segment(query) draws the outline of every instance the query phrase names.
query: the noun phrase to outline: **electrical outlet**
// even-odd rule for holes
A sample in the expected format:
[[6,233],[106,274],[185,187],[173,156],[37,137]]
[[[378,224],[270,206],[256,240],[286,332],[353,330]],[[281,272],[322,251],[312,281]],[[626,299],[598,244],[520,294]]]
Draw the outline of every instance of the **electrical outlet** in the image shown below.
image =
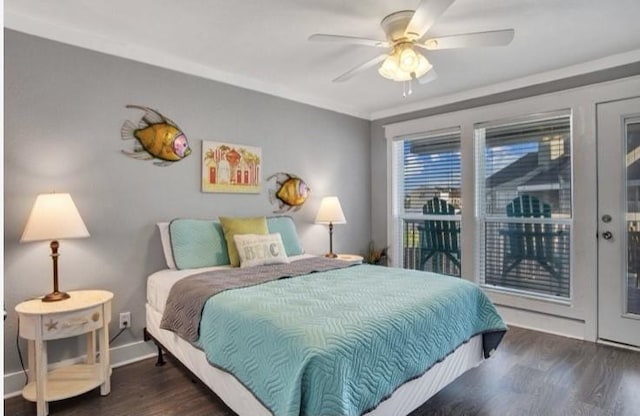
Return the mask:
[[119,318],[119,328],[121,329],[126,328],[130,328],[131,326],[131,313],[129,312],[121,312]]

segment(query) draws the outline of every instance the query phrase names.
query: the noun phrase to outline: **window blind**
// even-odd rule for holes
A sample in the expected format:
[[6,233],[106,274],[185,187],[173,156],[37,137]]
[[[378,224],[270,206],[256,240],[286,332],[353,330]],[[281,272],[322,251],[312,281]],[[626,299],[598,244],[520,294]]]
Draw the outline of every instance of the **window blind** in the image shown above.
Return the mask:
[[572,193],[571,134],[571,116],[569,112],[560,112],[521,120],[477,124],[475,128],[476,152],[476,173],[477,209],[481,250],[480,265],[482,283],[506,289],[564,298],[570,297],[570,242]]
[[394,142],[392,150],[393,172],[393,192],[395,220],[393,240],[395,247],[394,253],[401,261],[402,267],[416,269],[427,270],[460,276],[460,267],[456,262],[460,259],[459,245],[456,240],[452,243],[453,238],[458,239],[459,235],[452,232],[439,235],[437,243],[453,245],[455,253],[448,257],[440,251],[433,253],[428,239],[433,240],[437,234],[430,225],[434,215],[425,207],[435,198],[443,202],[445,207],[451,207],[451,213],[447,215],[437,214],[442,224],[454,226],[459,229],[461,204],[460,129],[452,130],[403,139]]
[[401,196],[405,210],[422,212],[423,207],[427,200],[437,196],[450,201],[457,209],[461,209],[460,191],[461,187],[460,152],[460,136],[458,131],[432,137],[427,137],[403,141],[402,148],[403,153],[402,160],[401,188],[404,192]]

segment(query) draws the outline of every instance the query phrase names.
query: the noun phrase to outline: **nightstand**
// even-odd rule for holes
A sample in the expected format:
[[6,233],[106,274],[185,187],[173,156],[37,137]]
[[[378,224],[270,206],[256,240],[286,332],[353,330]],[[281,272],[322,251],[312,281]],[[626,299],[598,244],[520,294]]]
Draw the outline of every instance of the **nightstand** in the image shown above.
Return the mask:
[[363,257],[359,255],[349,254],[337,254],[337,259],[345,261],[354,262],[358,262],[362,263],[363,261]]
[[[25,399],[36,402],[37,406],[37,416],[46,416],[48,412],[48,402],[69,398],[89,391],[99,386],[101,395],[110,394],[110,373],[108,324],[111,320],[111,302],[114,296],[111,292],[99,290],[69,291],[70,299],[54,302],[44,302],[39,299],[28,300],[17,305],[15,309],[19,316],[19,335],[28,341],[29,382],[24,388],[22,393]],[[86,334],[87,340],[87,357],[85,363],[66,366],[47,371],[47,341],[78,336]],[[96,361],[96,336],[98,340],[99,357]]]

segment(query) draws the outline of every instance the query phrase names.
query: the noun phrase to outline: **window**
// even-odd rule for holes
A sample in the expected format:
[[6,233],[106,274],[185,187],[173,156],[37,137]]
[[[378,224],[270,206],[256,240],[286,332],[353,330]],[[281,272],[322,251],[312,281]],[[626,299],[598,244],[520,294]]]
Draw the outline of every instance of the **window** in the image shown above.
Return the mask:
[[393,253],[404,268],[432,271],[456,276],[460,276],[461,263],[460,236],[461,191],[460,134],[459,129],[428,133],[396,141],[392,144],[394,220]]
[[477,124],[474,131],[476,148],[476,212],[480,242],[479,271],[481,284],[509,290],[562,298],[570,298],[570,236],[572,216],[571,114],[565,111],[508,122],[485,123]]

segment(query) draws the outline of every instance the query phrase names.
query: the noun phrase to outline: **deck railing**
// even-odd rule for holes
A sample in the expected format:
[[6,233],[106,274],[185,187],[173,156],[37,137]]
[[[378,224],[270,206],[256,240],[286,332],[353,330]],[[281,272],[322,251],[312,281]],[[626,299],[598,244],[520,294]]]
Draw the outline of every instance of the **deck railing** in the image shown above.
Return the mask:
[[[551,225],[553,229],[561,232],[548,241],[549,249],[554,250],[555,268],[552,273],[538,262],[529,260],[524,260],[515,267],[505,272],[505,235],[499,231],[507,225],[499,223],[494,223],[487,227],[485,238],[485,250],[486,254],[480,263],[483,268],[484,284],[507,289],[561,297],[570,297],[570,287],[569,240],[570,230],[568,225]],[[461,270],[443,255],[436,254],[422,265],[423,251],[421,245],[421,234],[424,230],[424,220],[418,219],[403,219],[403,268],[429,271],[456,276],[460,276]]]
[[[514,290],[564,297],[568,297],[570,293],[570,249],[569,242],[570,228],[566,225],[554,225],[554,230],[563,232],[549,241],[550,249],[554,251],[554,255],[558,260],[556,265],[557,271],[554,276],[538,263],[534,261],[524,261],[517,267],[504,274],[504,236],[500,231],[504,225],[495,223],[487,227],[485,238],[485,250],[487,254],[481,263],[484,267],[484,284]],[[403,267],[409,269],[422,270],[446,274],[454,276],[460,276],[460,271],[458,267],[447,260],[445,256],[436,255],[421,265],[423,250],[420,246],[424,220],[412,219],[404,219],[403,224]],[[636,289],[640,288],[640,239],[640,221],[628,221],[628,266],[630,285]]]
[[460,268],[440,253],[435,255],[422,264],[423,249],[421,246],[421,233],[423,233],[424,220],[404,219],[403,224],[403,267],[408,269],[421,270],[440,273],[460,277]]

